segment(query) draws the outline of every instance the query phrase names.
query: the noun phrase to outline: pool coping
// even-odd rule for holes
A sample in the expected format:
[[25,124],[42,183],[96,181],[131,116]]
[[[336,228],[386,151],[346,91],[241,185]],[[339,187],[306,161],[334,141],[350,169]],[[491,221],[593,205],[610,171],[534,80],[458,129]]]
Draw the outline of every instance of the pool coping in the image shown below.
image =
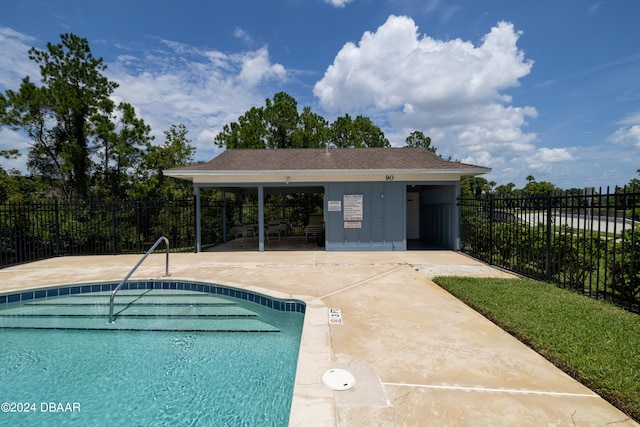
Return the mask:
[[[263,292],[246,291],[241,289],[212,282],[192,281],[163,278],[159,279],[137,280],[128,280],[119,290],[137,290],[148,289],[193,291],[217,295],[227,296],[255,303],[278,311],[304,313],[306,304],[299,300],[278,298]],[[111,292],[118,286],[119,282],[113,281],[92,282],[42,287],[31,290],[12,291],[0,292],[0,305],[28,301],[43,298],[49,298],[61,296],[101,292]]]

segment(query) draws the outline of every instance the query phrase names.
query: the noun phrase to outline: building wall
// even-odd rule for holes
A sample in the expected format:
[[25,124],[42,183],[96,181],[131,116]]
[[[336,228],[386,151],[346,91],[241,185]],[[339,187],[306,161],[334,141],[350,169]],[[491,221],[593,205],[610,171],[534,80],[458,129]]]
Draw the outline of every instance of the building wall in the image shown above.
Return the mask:
[[428,245],[445,249],[459,250],[459,222],[457,202],[459,191],[459,182],[440,183],[429,185],[422,183],[410,186],[405,182],[388,181],[384,182],[326,183],[325,191],[326,251],[407,251],[407,192],[419,193],[420,207],[420,240]]
[[327,183],[325,192],[326,250],[331,251],[368,251],[379,250],[383,251],[406,250],[406,183],[402,182],[387,181],[381,182]]

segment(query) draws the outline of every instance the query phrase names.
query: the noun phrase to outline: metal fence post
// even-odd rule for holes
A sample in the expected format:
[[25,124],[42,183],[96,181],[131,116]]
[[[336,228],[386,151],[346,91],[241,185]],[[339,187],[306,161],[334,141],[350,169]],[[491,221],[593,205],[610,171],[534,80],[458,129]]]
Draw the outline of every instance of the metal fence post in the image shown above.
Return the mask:
[[488,261],[491,266],[493,263],[493,259],[494,237],[494,231],[493,233],[494,227],[494,204],[493,197],[490,193],[488,196],[489,208],[489,259]]
[[546,233],[546,259],[545,263],[546,271],[546,279],[549,283],[551,280],[551,249],[552,227],[553,223],[552,216],[552,192],[548,190],[547,197],[547,210]]
[[117,254],[117,234],[116,213],[116,203],[114,199],[111,203],[112,209],[112,236],[113,254]]
[[135,199],[135,217],[136,225],[137,247],[137,253],[141,253],[142,252],[141,247],[141,241],[140,234],[141,236],[140,219],[140,206],[139,199]]
[[60,256],[60,227],[59,210],[59,206],[58,199],[55,199],[54,203],[55,209],[55,248],[56,248],[55,252],[56,256]]

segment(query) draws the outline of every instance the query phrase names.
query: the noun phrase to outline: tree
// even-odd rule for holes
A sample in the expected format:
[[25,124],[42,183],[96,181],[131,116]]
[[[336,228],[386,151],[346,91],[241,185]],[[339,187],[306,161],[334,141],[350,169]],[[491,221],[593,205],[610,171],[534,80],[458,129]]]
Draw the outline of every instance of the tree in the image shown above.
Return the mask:
[[[6,170],[0,165],[0,203],[3,203],[8,200],[10,196],[16,192],[16,183],[14,177],[8,174]],[[0,150],[0,158],[10,159],[14,159],[20,156],[19,150],[14,149],[9,150]]]
[[482,194],[484,192],[488,193],[490,191],[491,187],[486,179],[482,177],[477,176],[468,177],[465,181],[468,187],[471,192],[475,197],[479,198]]
[[53,183],[67,196],[84,197],[88,196],[91,167],[91,137],[95,130],[94,117],[109,114],[114,108],[114,103],[109,97],[117,87],[117,83],[109,81],[102,73],[106,68],[102,58],[93,58],[87,39],[71,34],[61,34],[61,44],[47,43],[47,50],[29,49],[29,58],[39,64],[42,86],[36,86],[28,76],[23,79],[18,92],[8,90],[0,101],[0,122],[17,130],[24,130],[31,139],[32,146],[28,161],[29,168]]
[[530,175],[529,174],[526,178],[527,182],[530,183],[535,181],[535,180],[534,176]]
[[266,148],[265,140],[266,132],[263,116],[263,108],[253,107],[243,115],[239,117],[238,121],[224,125],[223,129],[214,139],[215,144],[220,147],[225,147],[229,149],[250,148]]
[[110,198],[117,198],[127,194],[134,184],[133,178],[143,165],[143,149],[148,147],[153,139],[150,135],[151,129],[142,119],[136,117],[134,108],[130,104],[120,103],[116,110],[117,114],[113,117],[107,116],[100,116],[96,118],[96,143],[99,161],[96,165],[96,173],[95,178],[97,195]]
[[191,190],[191,186],[184,180],[165,180],[163,170],[192,164],[195,150],[187,136],[188,130],[184,124],[170,126],[170,130],[164,131],[165,141],[162,146],[156,146],[147,141],[146,152],[143,157],[143,173],[139,180],[137,196],[155,198],[178,198],[186,196]]
[[376,147],[387,147],[391,145],[385,137],[381,129],[373,124],[370,119],[362,116],[357,116],[355,120],[352,120],[349,114],[337,118],[329,127],[329,132],[330,144],[337,148],[353,148]]
[[549,182],[545,181],[536,182],[534,179],[526,184],[522,191],[530,195],[546,195],[550,191],[555,191],[560,190],[556,186]]
[[353,123],[355,130],[355,139],[353,142],[353,146],[357,148],[370,147],[389,147],[390,145],[383,132],[378,126],[374,125],[370,119],[362,116],[357,116]]
[[431,137],[425,136],[423,132],[419,131],[414,131],[408,135],[405,141],[407,147],[417,147],[424,148],[436,154],[436,147],[431,147]]
[[[640,179],[636,178],[632,178],[627,185],[632,191],[640,191]],[[637,169],[637,174],[640,175],[640,169]]]
[[305,107],[299,117],[298,127],[294,132],[292,136],[292,148],[321,148],[327,146],[329,139],[329,126],[327,120],[317,114],[312,112],[310,107]]
[[355,130],[353,126],[353,122],[349,114],[345,114],[344,116],[336,118],[336,120],[330,125],[329,130],[331,145],[337,148],[343,148],[352,147],[352,144],[356,137],[355,134]]
[[266,106],[264,109],[264,122],[266,129],[266,139],[265,144],[267,148],[289,148],[293,145],[292,136],[297,128],[299,120],[297,108],[297,101],[289,95],[283,92],[279,92],[274,95],[273,101],[266,99]]
[[500,185],[495,188],[495,193],[499,196],[504,198],[511,197],[514,195],[515,184],[513,183],[509,183],[505,185]]
[[293,144],[293,134],[297,131],[299,119],[297,109],[297,101],[286,93],[280,92],[275,94],[273,100],[265,99],[265,107],[253,107],[231,124],[224,125],[223,130],[215,137],[214,141],[217,146],[229,148],[291,148]]
[[215,137],[214,142],[218,147],[235,148],[320,148],[329,145],[335,147],[386,147],[390,145],[381,129],[373,124],[369,118],[358,116],[354,121],[347,113],[329,125],[326,119],[311,111],[310,107],[305,107],[302,113],[298,113],[296,99],[283,92],[275,93],[273,100],[267,99],[263,108],[253,107],[243,115],[235,122],[225,125],[220,133]]

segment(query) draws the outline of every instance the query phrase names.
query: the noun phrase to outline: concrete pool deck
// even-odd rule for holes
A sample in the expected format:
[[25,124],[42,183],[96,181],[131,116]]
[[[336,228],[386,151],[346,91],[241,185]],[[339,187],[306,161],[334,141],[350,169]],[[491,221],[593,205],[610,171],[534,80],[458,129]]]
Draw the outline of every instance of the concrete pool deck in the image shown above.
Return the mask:
[[[440,275],[458,275],[492,277],[510,277],[507,273],[487,266],[462,254],[448,251],[366,252],[269,251],[263,252],[230,252],[174,253],[170,255],[171,278],[211,282],[258,291],[279,297],[301,299],[307,303],[290,423],[294,426],[575,426],[639,426],[634,421],[511,336],[433,283],[430,278]],[[139,259],[140,255],[56,258],[7,268],[0,270],[0,293],[55,285],[121,280]],[[331,391],[322,384],[321,375],[330,368],[344,368],[356,377],[355,386],[348,391]],[[154,254],[143,263],[131,279],[161,278],[164,274],[164,254]],[[341,309],[343,323],[329,325],[329,308]]]

